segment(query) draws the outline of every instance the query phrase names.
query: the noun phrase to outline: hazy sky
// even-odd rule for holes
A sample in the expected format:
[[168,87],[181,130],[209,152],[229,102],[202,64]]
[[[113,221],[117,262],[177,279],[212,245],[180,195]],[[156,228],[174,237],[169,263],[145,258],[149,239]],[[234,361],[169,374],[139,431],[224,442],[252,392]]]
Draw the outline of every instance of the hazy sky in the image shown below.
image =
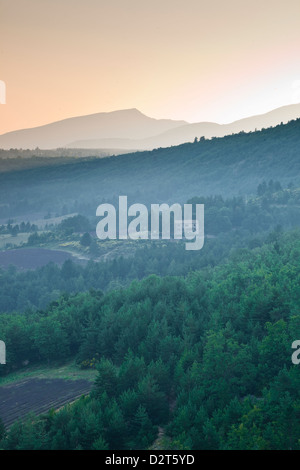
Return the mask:
[[300,102],[300,0],[83,0],[0,0],[0,79],[7,83],[6,104],[0,104],[0,133],[21,128],[32,127],[68,117],[135,107],[151,117],[181,119],[191,122],[205,121],[228,122],[247,116],[268,111],[286,104]]

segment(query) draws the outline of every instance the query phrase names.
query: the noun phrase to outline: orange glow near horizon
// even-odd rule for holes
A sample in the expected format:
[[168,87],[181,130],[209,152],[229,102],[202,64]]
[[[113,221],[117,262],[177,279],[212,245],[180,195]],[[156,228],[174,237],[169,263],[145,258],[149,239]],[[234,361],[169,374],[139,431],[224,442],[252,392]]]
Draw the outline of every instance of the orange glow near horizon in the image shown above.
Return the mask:
[[33,127],[70,117],[120,109],[136,108],[148,116],[158,118],[184,119],[190,122],[211,121],[222,123],[265,112],[283,105],[300,102],[300,0],[251,0],[211,0],[207,2],[199,0],[91,0],[0,0],[0,79],[6,83],[6,104],[0,105],[0,134],[17,129]]

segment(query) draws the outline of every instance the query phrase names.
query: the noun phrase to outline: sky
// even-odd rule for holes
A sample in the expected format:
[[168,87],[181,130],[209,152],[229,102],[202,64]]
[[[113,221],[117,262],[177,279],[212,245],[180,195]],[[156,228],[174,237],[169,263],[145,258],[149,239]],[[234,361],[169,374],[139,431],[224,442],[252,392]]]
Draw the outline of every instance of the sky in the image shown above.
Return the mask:
[[17,129],[33,127],[70,117],[131,108],[136,108],[150,117],[159,118],[183,119],[189,122],[209,121],[227,123],[249,116],[263,113],[284,105],[300,102],[300,0],[292,0],[96,0],[0,0],[0,80],[6,84],[5,104],[0,104],[0,134]]

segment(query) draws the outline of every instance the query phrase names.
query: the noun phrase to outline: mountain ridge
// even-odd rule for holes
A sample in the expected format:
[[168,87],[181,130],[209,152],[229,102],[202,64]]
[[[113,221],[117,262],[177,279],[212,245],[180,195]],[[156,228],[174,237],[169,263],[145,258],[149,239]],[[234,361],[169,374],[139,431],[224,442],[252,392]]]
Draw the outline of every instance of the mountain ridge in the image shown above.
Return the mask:
[[108,149],[112,148],[119,149],[151,150],[155,148],[172,146],[193,141],[195,137],[200,138],[223,137],[234,133],[255,131],[289,121],[300,117],[300,103],[281,107],[263,114],[252,116],[226,124],[220,124],[212,122],[189,123],[185,121],[166,119],[156,119],[147,116],[135,108],[93,114],[69,118],[32,128],[13,131],[0,135],[0,148],[7,149],[13,148],[34,149],[38,147],[42,149],[65,148]]
[[145,152],[138,152],[106,158],[73,159],[48,159],[47,165],[15,169],[9,172],[0,173],[0,217],[7,219],[28,213],[39,213],[42,204],[44,208],[43,213],[73,213],[77,212],[94,214],[97,207],[102,201],[115,203],[120,194],[127,195],[130,201],[144,203],[184,203],[196,194],[207,196],[218,194],[226,197],[254,194],[259,184],[265,181],[280,181],[282,187],[287,187],[291,183],[300,188],[300,164],[299,157],[300,135],[300,118],[287,124],[251,133],[242,133],[213,139]]

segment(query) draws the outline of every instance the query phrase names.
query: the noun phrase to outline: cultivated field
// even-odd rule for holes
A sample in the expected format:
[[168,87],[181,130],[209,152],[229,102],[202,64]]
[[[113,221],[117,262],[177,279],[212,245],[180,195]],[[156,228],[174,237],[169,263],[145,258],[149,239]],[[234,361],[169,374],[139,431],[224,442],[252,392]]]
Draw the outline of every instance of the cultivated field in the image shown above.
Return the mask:
[[48,264],[49,262],[53,262],[61,266],[67,259],[77,260],[71,254],[65,251],[53,250],[41,248],[21,248],[17,249],[7,250],[0,253],[0,267],[6,268],[11,265],[15,266],[19,269],[35,269]]
[[16,421],[23,418],[29,413],[34,413],[38,415],[47,412],[51,409],[57,409],[64,405],[73,401],[83,395],[88,394],[91,390],[93,383],[87,380],[41,379],[35,378],[31,378],[0,387],[0,417],[5,425],[9,427]]

